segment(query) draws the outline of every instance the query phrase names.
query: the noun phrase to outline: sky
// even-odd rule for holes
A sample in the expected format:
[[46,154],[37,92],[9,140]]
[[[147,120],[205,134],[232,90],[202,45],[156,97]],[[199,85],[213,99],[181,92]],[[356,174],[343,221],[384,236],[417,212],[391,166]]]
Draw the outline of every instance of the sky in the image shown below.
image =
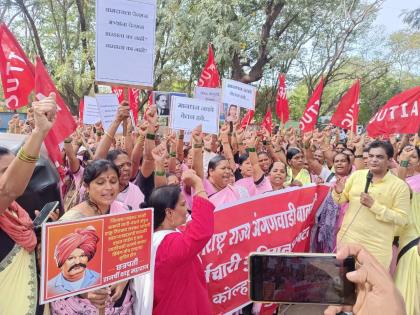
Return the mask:
[[389,34],[402,29],[406,28],[406,24],[403,23],[403,18],[399,16],[404,9],[409,10],[409,11],[415,9],[420,6],[420,2],[417,0],[385,0],[380,10],[374,23],[375,25],[384,27],[385,31]]

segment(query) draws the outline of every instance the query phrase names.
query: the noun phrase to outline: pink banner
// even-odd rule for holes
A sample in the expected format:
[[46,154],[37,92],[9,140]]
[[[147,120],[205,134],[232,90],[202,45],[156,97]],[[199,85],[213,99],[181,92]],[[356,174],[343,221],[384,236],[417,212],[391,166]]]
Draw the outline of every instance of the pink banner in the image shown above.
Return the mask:
[[215,217],[215,231],[213,236],[201,253],[206,279],[209,289],[209,296],[213,304],[214,314],[221,314],[234,311],[250,303],[248,291],[248,255],[252,252],[268,251],[273,252],[307,252],[309,248],[309,242],[310,230],[314,222],[315,214],[327,195],[329,187],[325,185],[313,185],[300,188],[292,188],[285,191],[263,194],[216,210]]

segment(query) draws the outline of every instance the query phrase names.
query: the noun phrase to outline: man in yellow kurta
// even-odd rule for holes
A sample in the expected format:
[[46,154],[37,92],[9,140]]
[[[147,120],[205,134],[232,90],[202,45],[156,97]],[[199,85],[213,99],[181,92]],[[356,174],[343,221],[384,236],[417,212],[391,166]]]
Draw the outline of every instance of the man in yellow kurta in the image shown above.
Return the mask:
[[[349,207],[345,214],[342,225],[337,236],[337,243],[339,247],[341,243],[357,243],[362,245],[379,260],[384,267],[388,270],[392,257],[392,246],[395,228],[407,224],[410,210],[410,193],[406,183],[388,171],[389,162],[393,156],[393,148],[390,143],[381,141],[373,141],[369,147],[368,170],[356,171],[345,181],[338,181],[333,191],[333,199],[340,204],[349,202]],[[368,193],[364,193],[368,171],[372,172],[373,178],[369,188]]]

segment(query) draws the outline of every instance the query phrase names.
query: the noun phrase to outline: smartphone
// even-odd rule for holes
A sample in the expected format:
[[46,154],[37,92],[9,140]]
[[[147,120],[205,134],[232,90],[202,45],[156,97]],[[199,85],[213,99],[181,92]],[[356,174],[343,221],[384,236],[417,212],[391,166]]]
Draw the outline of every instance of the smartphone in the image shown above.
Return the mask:
[[48,216],[51,212],[56,210],[57,209],[59,205],[59,201],[54,201],[46,204],[44,206],[40,212],[40,214],[33,220],[33,224],[35,228],[39,228],[48,218]]
[[348,257],[343,261],[337,260],[334,254],[287,253],[252,253],[249,257],[250,299],[256,302],[300,304],[354,305],[356,300],[355,285],[346,278],[346,273],[350,272],[355,270],[355,261],[354,257]]

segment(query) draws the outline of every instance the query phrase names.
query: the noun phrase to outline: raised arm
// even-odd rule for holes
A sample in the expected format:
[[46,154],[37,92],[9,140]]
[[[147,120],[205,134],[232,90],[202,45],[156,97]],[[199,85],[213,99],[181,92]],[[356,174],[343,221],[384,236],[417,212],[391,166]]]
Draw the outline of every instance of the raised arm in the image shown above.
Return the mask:
[[184,159],[184,130],[180,130],[178,134],[176,148],[176,156],[179,161],[183,161]]
[[201,179],[204,179],[205,173],[204,175],[203,158],[203,140],[201,135],[202,129],[201,125],[199,125],[193,130],[191,139],[192,141],[193,159],[193,163],[192,168]]
[[74,174],[75,173],[79,170],[80,166],[80,162],[76,155],[76,153],[72,144],[72,137],[70,137],[64,140],[64,151],[67,157],[68,162],[70,171]]
[[236,163],[235,163],[233,154],[231,146],[229,140],[229,125],[225,123],[220,130],[220,134],[221,140],[223,146],[223,150],[225,158],[227,159],[232,170],[235,171],[236,169]]
[[155,166],[152,154],[153,149],[156,147],[155,139],[156,133],[156,129],[158,117],[156,107],[155,105],[154,105],[147,108],[146,117],[148,124],[145,140],[145,146],[144,151],[143,162],[141,166],[141,171],[144,178],[149,177],[153,172]]
[[126,133],[124,133],[124,144],[125,150],[127,153],[129,157],[131,157],[133,149],[134,144],[133,143],[133,131],[135,127],[133,125],[132,127],[131,119],[129,118],[125,120],[125,122],[127,125],[126,129],[127,127]]
[[355,150],[355,160],[354,165],[355,163],[356,170],[360,170],[365,168],[364,162],[363,159],[364,139],[364,136],[357,136],[353,139],[353,143]]
[[253,179],[255,183],[261,180],[261,179],[264,175],[264,173],[260,166],[258,162],[258,154],[257,156],[256,148],[260,139],[261,138],[257,137],[255,133],[252,133],[251,137],[247,139],[246,146],[247,146],[246,151],[248,152],[251,164],[252,164],[253,170]]
[[173,233],[173,237],[169,237],[167,242],[162,242],[158,250],[158,256],[160,250],[167,253],[167,257],[164,257],[165,263],[175,266],[177,266],[183,262],[191,259],[197,256],[213,235],[214,231],[214,205],[209,201],[202,182],[193,170],[188,170],[183,173],[182,180],[186,186],[192,186],[195,192],[193,197],[192,214],[193,212],[192,220],[188,223],[184,233]]
[[166,170],[165,172],[164,164],[164,160],[167,154],[168,154],[166,148],[166,143],[161,143],[159,146],[155,147],[152,151],[152,155],[155,163],[154,180],[154,184],[155,188],[162,186],[167,185]]
[[45,98],[38,102],[33,103],[35,127],[31,134],[27,139],[17,155],[12,161],[7,168],[0,170],[0,214],[17,198],[24,192],[32,175],[35,168],[36,162],[39,156],[42,143],[55,121],[57,106],[54,93],[50,93],[49,97]]
[[265,130],[265,136],[267,143],[267,149],[274,163],[275,162],[280,161],[284,163],[285,164],[287,164],[286,157],[286,156],[284,152],[281,147],[281,144],[282,138],[280,134],[280,130],[276,138],[274,139],[272,138],[267,130]]
[[400,155],[400,163],[398,167],[398,177],[405,181],[407,174],[407,170],[409,165],[409,161],[411,156],[414,152],[414,147],[410,145],[408,145],[404,147]]
[[323,166],[315,159],[314,160],[313,152],[311,148],[311,143],[312,133],[308,132],[304,134],[303,138],[304,154],[309,166],[309,169],[314,173],[318,175],[320,175],[322,171]]
[[122,121],[129,117],[129,105],[125,100],[118,108],[115,119],[114,120],[109,128],[109,130],[105,132],[105,136],[101,138],[101,140],[98,145],[97,150],[96,148],[94,159],[96,160],[101,159],[105,159],[111,146],[118,128]]
[[177,157],[176,149],[177,145],[176,134],[175,132],[170,132],[167,137],[169,148],[169,163],[168,168],[171,173],[174,173],[176,169],[176,165]]
[[150,124],[146,121],[143,121],[139,129],[139,134],[135,143],[131,156],[132,166],[131,177],[134,178],[137,174],[139,170],[140,164],[140,162],[143,156],[145,141],[147,130],[148,124]]

